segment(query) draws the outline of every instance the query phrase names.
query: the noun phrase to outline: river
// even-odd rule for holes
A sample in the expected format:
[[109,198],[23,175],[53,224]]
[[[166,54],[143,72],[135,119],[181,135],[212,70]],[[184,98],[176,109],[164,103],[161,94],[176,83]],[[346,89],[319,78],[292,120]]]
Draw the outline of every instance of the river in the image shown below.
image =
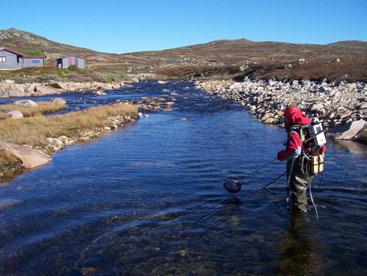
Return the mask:
[[[71,111],[124,99],[137,99],[143,96],[163,96],[162,89],[178,92],[176,104],[172,112],[153,112],[128,128],[113,132],[93,142],[71,146],[56,154],[52,164],[22,175],[13,181],[0,186],[0,274],[7,274],[129,274],[263,274],[285,273],[308,274],[367,274],[367,155],[365,149],[355,150],[329,142],[325,174],[314,182],[313,191],[319,214],[318,220],[312,208],[305,216],[293,216],[286,207],[286,179],[282,178],[263,193],[260,188],[285,171],[285,163],[275,162],[255,175],[251,172],[275,157],[285,141],[286,135],[283,129],[263,125],[249,115],[241,106],[197,90],[192,82],[177,81],[164,84],[144,82],[99,96],[88,93],[71,93],[62,95],[68,102]],[[223,189],[223,183],[231,177],[243,181],[242,191],[234,196]],[[36,100],[44,100],[50,97],[41,97]]]

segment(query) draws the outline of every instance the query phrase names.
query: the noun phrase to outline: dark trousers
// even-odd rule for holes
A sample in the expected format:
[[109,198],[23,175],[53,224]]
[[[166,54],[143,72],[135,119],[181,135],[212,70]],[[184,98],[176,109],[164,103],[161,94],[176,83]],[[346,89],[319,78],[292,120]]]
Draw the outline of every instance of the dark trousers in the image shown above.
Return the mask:
[[[287,175],[289,179],[289,185],[291,205],[296,208],[302,211],[307,212],[307,189],[311,183],[314,177],[310,175],[309,166],[304,157],[301,156],[295,159],[287,161]],[[293,166],[291,165],[293,161]]]

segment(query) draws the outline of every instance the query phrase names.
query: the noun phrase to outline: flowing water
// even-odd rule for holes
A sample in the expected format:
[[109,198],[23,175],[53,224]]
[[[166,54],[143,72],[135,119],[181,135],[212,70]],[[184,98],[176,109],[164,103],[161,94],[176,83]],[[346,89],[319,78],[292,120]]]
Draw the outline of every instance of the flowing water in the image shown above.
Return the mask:
[[[145,82],[102,96],[75,93],[63,95],[72,110],[109,103],[118,99],[137,99],[142,96],[161,96],[163,88],[178,92],[177,103],[172,112],[156,112],[125,129],[116,131],[93,142],[71,146],[56,155],[52,164],[25,174],[0,187],[0,274],[111,274],[123,272],[127,274],[271,274],[275,273],[294,274],[367,274],[367,155],[364,147],[354,150],[355,144],[347,147],[329,143],[326,170],[322,179],[315,181],[313,191],[319,214],[319,221],[311,208],[305,216],[292,215],[286,208],[286,179],[282,178],[265,192],[258,191],[263,186],[285,171],[285,163],[276,162],[255,175],[250,172],[275,157],[278,150],[282,148],[286,137],[284,130],[263,125],[253,118],[240,106],[196,90],[191,82],[173,82],[162,85],[152,82]],[[231,195],[223,189],[223,183],[230,178],[241,180],[243,184],[241,193]]]

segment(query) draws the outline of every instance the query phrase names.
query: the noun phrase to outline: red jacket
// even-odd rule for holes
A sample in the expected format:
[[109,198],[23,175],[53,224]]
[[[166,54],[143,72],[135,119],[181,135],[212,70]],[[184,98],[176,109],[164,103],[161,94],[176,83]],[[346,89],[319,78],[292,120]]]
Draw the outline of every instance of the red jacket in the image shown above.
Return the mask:
[[[300,110],[296,107],[287,107],[284,113],[285,122],[285,126],[288,132],[288,136],[287,145],[285,150],[279,151],[277,156],[278,160],[286,160],[296,158],[300,156],[302,150],[304,150],[302,141],[300,136],[297,132],[293,131],[289,132],[290,127],[297,125],[307,125],[311,124],[311,119],[307,116]],[[320,151],[320,153],[324,153],[326,150],[325,144]]]

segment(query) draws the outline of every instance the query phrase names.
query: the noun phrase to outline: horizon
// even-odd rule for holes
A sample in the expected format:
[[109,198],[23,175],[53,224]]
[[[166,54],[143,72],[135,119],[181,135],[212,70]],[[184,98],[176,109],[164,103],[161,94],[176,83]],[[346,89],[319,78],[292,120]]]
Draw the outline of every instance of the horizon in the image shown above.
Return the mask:
[[[119,54],[117,55],[130,54],[139,52],[144,52],[161,51],[170,50],[174,49],[187,47],[216,42],[223,41],[229,41],[244,40],[256,43],[282,43],[300,45],[318,45],[323,46],[336,43],[343,42],[358,42],[367,43],[367,40],[341,40],[323,44],[311,43],[297,43],[282,41],[274,41],[266,40],[258,41],[252,40],[245,38],[238,38],[234,39],[228,38],[220,38],[215,40],[194,44],[184,45],[178,46],[174,48],[168,48],[157,50],[148,50],[128,52],[115,53],[113,52],[103,52],[95,50],[95,49],[82,46],[63,43],[62,41],[51,40],[51,41],[58,43],[63,44],[74,47],[81,48],[86,48],[86,49],[106,54]],[[31,34],[39,36],[49,40],[50,39],[40,34],[34,33],[14,27],[9,27],[11,28],[4,29],[0,29],[0,31],[4,31],[15,30],[17,31],[31,33]]]
[[[101,6],[99,1],[92,1],[80,0],[72,3],[72,13],[70,3],[55,3],[43,0],[32,3],[22,0],[3,3],[3,10],[17,10],[15,14],[5,12],[0,19],[0,29],[8,29],[13,28],[35,34],[60,43],[91,49],[99,52],[120,54],[137,52],[166,50],[211,42],[221,40],[233,40],[244,39],[256,42],[278,42],[298,44],[311,44],[324,45],[341,41],[367,41],[367,30],[360,27],[367,25],[367,19],[363,15],[367,7],[367,2],[362,0],[346,1],[338,0],[334,1],[328,0],[318,3],[318,1],[299,1],[295,3],[289,0],[280,2],[275,0],[259,1],[255,4],[249,1],[233,0],[229,1],[213,0],[208,4],[203,1],[174,1],[162,0],[153,2],[144,0],[138,2],[130,0],[123,1],[111,0]],[[85,15],[86,20],[79,19]],[[90,30],[86,36],[86,29]]]

